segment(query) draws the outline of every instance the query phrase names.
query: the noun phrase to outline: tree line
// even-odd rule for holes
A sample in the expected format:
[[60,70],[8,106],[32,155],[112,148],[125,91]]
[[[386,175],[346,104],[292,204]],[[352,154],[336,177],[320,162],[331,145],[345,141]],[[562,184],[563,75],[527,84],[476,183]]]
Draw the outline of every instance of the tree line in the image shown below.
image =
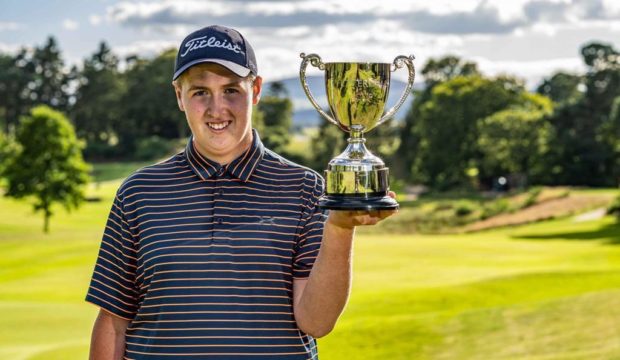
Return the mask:
[[[432,189],[443,190],[458,188],[489,189],[497,187],[499,177],[513,186],[526,186],[534,184],[599,186],[617,186],[620,176],[620,54],[610,45],[593,42],[582,47],[581,52],[587,71],[583,74],[558,72],[544,79],[535,92],[528,91],[521,79],[508,75],[490,77],[482,75],[476,64],[452,55],[430,60],[421,68],[426,87],[414,94],[412,107],[402,123],[391,121],[367,134],[368,148],[386,160],[396,181],[426,185]],[[0,155],[10,150],[9,142],[18,133],[19,121],[38,105],[45,105],[66,115],[83,145],[83,153],[87,161],[114,160],[151,160],[171,153],[185,142],[189,134],[184,115],[178,109],[170,81],[175,58],[175,49],[165,51],[153,58],[131,56],[120,60],[104,41],[80,64],[67,70],[59,46],[52,36],[42,46],[20,50],[14,55],[0,54],[0,125],[2,129]],[[268,147],[320,171],[324,169],[328,161],[344,149],[347,135],[324,121],[311,141],[309,152],[302,154],[286,154],[291,137],[292,103],[282,83],[275,82],[267,89],[253,114],[253,123]]]
[[581,53],[586,69],[585,74],[558,72],[544,79],[534,93],[526,91],[522,80],[506,75],[490,78],[482,75],[475,64],[450,56],[428,62],[421,71],[427,83],[425,89],[417,93],[400,134],[400,143],[392,158],[398,177],[410,182],[421,183],[435,189],[443,190],[457,188],[494,188],[499,177],[507,178],[514,185],[533,185],[619,186],[620,180],[620,54],[610,45],[594,42],[582,46]]
[[[16,55],[0,54],[0,124],[5,134],[14,134],[21,118],[37,105],[46,105],[67,115],[75,129],[77,136],[85,142],[84,156],[89,161],[122,160],[149,160],[168,154],[190,135],[183,112],[179,112],[171,83],[171,79],[176,53],[174,49],[166,51],[151,59],[135,56],[119,59],[105,42],[100,43],[97,50],[79,65],[67,70],[59,47],[54,37],[49,37],[44,44],[33,49],[22,49]],[[292,105],[284,90],[276,84],[272,89],[268,89],[259,108],[255,110],[254,124],[269,134],[267,144],[277,149],[286,144],[288,129],[292,124]],[[273,113],[285,115],[273,117]]]
[[[414,93],[412,106],[401,124],[392,120],[376,128],[366,136],[368,147],[386,161],[392,172],[393,183],[406,184],[421,184],[433,190],[506,190],[512,188],[524,188],[534,185],[558,185],[612,187],[620,185],[620,54],[611,45],[593,42],[579,49],[587,72],[580,74],[560,71],[544,78],[534,91],[528,91],[523,80],[507,74],[494,77],[483,76],[476,64],[452,55],[430,60],[421,69],[425,82],[424,89]],[[347,135],[322,118],[318,131],[311,141],[310,152],[303,161],[317,171],[323,171],[328,161],[345,149]]]
[[[0,54],[0,183],[5,196],[20,198],[32,197],[34,210],[43,214],[45,232],[49,232],[49,224],[55,202],[68,210],[76,209],[85,199],[84,186],[91,181],[89,174],[91,167],[83,160],[100,161],[154,160],[178,150],[187,140],[189,132],[184,115],[178,109],[171,81],[175,58],[175,50],[168,50],[151,59],[130,56],[121,61],[105,42],[101,42],[97,50],[80,65],[67,70],[57,43],[52,36],[43,45],[30,49],[21,49],[16,55]],[[292,125],[292,103],[281,84],[275,83],[265,90],[263,99],[253,113],[253,123],[264,137],[264,143],[273,150],[282,151],[290,139],[289,129]]]

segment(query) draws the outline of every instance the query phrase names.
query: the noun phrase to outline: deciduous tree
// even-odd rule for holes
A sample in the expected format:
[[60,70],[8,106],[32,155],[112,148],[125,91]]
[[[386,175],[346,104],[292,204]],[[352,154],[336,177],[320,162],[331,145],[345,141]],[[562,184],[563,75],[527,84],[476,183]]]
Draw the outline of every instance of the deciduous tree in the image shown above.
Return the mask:
[[489,79],[477,76],[460,76],[434,86],[428,99],[420,105],[419,114],[412,129],[415,138],[419,140],[412,166],[412,174],[413,178],[431,187],[443,190],[468,184],[467,170],[479,163],[481,154],[477,145],[479,121],[509,106],[518,104],[521,99],[520,95],[523,91],[523,87],[517,80],[505,77],[494,79]]
[[512,175],[519,175],[519,178],[527,179],[538,176],[547,171],[544,160],[549,148],[553,129],[547,117],[552,113],[552,104],[551,100],[540,95],[526,93],[527,103],[515,106],[494,113],[478,122],[478,148],[481,154],[480,161],[480,167],[481,173],[493,177]]
[[417,156],[422,143],[421,134],[414,129],[419,118],[421,106],[431,97],[431,92],[435,86],[459,76],[469,76],[480,75],[478,68],[476,63],[466,61],[456,56],[451,55],[436,59],[430,59],[424,66],[421,71],[425,84],[425,89],[421,91],[417,91],[413,93],[413,103],[404,120],[400,134],[400,140],[397,149],[389,161],[393,164],[390,168],[399,178],[418,183],[423,180],[417,176],[413,176],[411,169],[417,166],[413,164],[420,159]]
[[16,139],[19,149],[15,155],[11,157],[5,173],[8,184],[6,196],[17,198],[34,197],[34,210],[42,212],[44,217],[44,231],[49,232],[49,220],[53,214],[53,205],[58,202],[68,210],[76,209],[84,199],[84,186],[89,180],[88,172],[90,167],[83,161],[81,152],[82,144],[77,140],[73,127],[63,114],[46,106],[39,106],[32,109],[30,116],[22,118],[16,134]]

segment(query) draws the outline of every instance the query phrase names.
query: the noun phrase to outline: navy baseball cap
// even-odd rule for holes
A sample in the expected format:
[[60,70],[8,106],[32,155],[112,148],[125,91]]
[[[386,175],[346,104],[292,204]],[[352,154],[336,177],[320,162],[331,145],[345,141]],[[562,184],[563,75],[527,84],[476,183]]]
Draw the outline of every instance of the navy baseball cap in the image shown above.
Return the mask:
[[233,29],[217,25],[205,27],[190,34],[182,41],[176,59],[173,80],[175,80],[186,70],[195,64],[210,62],[222,65],[241,77],[245,77],[251,74],[257,75],[257,68],[255,55],[251,46],[239,32]]

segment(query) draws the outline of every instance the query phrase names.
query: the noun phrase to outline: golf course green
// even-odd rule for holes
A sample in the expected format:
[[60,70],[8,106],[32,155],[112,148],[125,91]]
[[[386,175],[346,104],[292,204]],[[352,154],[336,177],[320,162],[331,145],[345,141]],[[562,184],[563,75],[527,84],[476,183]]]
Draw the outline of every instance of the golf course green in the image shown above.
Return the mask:
[[[333,332],[319,341],[320,359],[546,359],[620,359],[620,227],[612,216],[579,222],[566,218],[517,227],[460,235],[384,235],[359,232],[355,246],[354,283],[350,302]],[[99,309],[84,300],[107,214],[119,181],[110,181],[89,189],[89,197],[101,199],[85,203],[78,211],[68,214],[58,207],[51,221],[51,233],[46,235],[42,230],[42,216],[33,213],[29,203],[0,198],[0,353],[0,359],[24,360],[87,359],[91,327]]]

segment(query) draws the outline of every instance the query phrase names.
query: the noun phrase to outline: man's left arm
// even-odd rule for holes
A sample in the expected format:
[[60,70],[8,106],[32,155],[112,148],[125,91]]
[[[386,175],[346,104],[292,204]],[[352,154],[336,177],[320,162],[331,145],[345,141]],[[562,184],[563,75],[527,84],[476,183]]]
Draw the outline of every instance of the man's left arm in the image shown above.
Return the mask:
[[[395,211],[377,211],[371,212],[345,211],[331,211],[324,226],[323,236],[320,249],[308,279],[295,279],[293,284],[294,306],[294,315],[299,328],[304,332],[316,338],[327,335],[334,327],[348,300],[351,285],[352,263],[352,249],[355,227],[361,225],[373,225],[395,213]],[[394,197],[394,193],[390,191],[390,196]]]

